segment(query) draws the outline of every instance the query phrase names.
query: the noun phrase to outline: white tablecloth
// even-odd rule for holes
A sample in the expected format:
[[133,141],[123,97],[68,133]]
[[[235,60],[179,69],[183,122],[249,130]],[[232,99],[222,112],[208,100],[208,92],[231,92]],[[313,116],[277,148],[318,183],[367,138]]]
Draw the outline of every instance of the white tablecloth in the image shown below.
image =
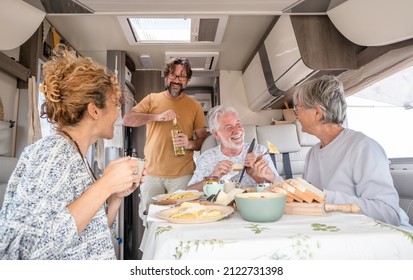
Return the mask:
[[149,210],[148,223],[141,246],[143,253],[143,259],[167,259],[212,260],[223,259],[227,260],[242,259],[331,259],[335,260],[348,259],[413,259],[413,233],[379,222],[360,214],[329,213],[323,216],[312,216],[284,215],[279,221],[271,223],[255,223],[244,221],[237,212],[223,220],[211,223],[201,224],[174,224],[156,218],[154,213],[164,208],[151,206]]

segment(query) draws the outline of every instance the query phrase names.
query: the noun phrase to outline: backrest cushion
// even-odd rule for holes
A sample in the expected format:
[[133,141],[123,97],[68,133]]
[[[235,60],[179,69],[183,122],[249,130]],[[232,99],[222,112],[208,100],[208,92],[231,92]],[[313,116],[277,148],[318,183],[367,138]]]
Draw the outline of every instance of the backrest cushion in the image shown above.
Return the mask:
[[[257,138],[256,127],[256,125],[243,125],[244,129],[244,134],[245,134],[244,138],[244,142],[247,143],[251,143],[254,138]],[[201,147],[200,152],[201,153],[205,151],[210,148],[214,147],[218,145],[218,143],[215,138],[212,134],[209,134],[203,143]]]
[[256,130],[257,126],[255,125],[243,125],[244,129],[244,135],[245,133],[244,142],[247,143],[251,143],[254,138],[255,138],[257,142],[257,134]]
[[212,134],[211,134],[207,136],[207,137],[204,141],[201,147],[200,152],[201,153],[202,153],[207,150],[211,148],[215,147],[219,144],[218,143],[215,138]]
[[257,138],[258,142],[262,145],[267,146],[267,141],[268,141],[275,145],[280,152],[281,153],[285,153],[298,152],[301,148],[299,143],[295,124],[285,124],[283,125],[267,125],[257,126]]
[[286,178],[284,166],[282,153],[288,153],[290,159],[290,163],[293,177],[301,176],[303,169],[303,161],[300,161],[301,157],[297,156],[301,150],[299,143],[295,124],[285,124],[281,125],[271,125],[257,126],[257,132],[258,142],[262,145],[267,146],[267,141],[268,141],[275,145],[281,154],[275,155],[276,161],[276,166],[277,170],[281,177]]
[[299,142],[301,146],[312,146],[319,142],[321,141],[315,136],[308,133],[302,131],[302,127],[300,122],[298,121],[295,122],[296,125]]

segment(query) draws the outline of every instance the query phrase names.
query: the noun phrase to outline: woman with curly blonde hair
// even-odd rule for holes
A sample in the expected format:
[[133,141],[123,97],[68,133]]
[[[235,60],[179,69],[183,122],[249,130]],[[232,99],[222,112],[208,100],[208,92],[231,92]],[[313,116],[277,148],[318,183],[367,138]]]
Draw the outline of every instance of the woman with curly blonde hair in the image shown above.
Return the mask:
[[3,207],[0,213],[0,259],[116,259],[111,230],[118,210],[124,197],[131,194],[140,184],[136,161],[126,157],[113,161],[108,165],[100,178],[96,178],[85,157],[90,146],[99,139],[109,139],[113,137],[114,124],[119,115],[121,92],[115,75],[107,72],[105,68],[88,58],[79,58],[64,45],[59,45],[54,51],[54,57],[44,65],[44,80],[40,88],[45,97],[45,101],[41,107],[41,114],[55,127],[56,133],[43,138],[27,147],[22,154],[8,184]]

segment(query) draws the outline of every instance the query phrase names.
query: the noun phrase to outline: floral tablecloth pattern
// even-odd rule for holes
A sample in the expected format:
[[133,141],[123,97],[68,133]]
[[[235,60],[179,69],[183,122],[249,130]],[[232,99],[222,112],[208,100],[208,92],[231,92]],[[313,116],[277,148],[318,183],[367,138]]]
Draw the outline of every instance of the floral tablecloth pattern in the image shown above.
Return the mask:
[[[321,216],[284,215],[279,221],[271,223],[255,223],[244,221],[236,211],[231,216],[217,222],[202,224],[176,224],[150,218],[141,246],[143,253],[143,259],[168,259],[179,260],[183,259],[196,260],[240,259],[244,260],[255,259],[275,259],[279,260],[296,259],[329,259],[333,260],[352,259],[409,259],[413,260],[413,233],[387,224],[382,223],[360,214],[331,213]],[[149,215],[154,217],[156,209],[150,209]]]

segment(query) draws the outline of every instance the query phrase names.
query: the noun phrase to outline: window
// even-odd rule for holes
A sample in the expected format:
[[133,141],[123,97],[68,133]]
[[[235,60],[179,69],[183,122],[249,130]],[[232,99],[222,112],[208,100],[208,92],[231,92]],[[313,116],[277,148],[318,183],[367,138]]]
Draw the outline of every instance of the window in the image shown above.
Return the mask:
[[[39,91],[38,92],[38,100],[37,102],[39,115],[39,119],[41,131],[41,136],[44,137],[55,132],[52,125],[48,122],[46,118],[42,118],[40,117],[41,113],[41,105],[44,103],[45,99],[44,94]],[[37,71],[38,75],[37,80],[38,85],[37,88],[41,85],[44,79],[43,74],[43,67],[44,63],[42,59],[38,59],[37,67]]]
[[413,66],[376,83],[365,89],[347,98],[348,110],[347,108],[348,124],[349,128],[362,132],[374,139],[384,148],[389,158],[413,157],[413,137],[411,131],[413,123]]
[[177,43],[189,43],[191,39],[191,19],[179,18],[129,18],[128,20],[135,38],[136,42],[141,43],[168,43],[172,42]]

